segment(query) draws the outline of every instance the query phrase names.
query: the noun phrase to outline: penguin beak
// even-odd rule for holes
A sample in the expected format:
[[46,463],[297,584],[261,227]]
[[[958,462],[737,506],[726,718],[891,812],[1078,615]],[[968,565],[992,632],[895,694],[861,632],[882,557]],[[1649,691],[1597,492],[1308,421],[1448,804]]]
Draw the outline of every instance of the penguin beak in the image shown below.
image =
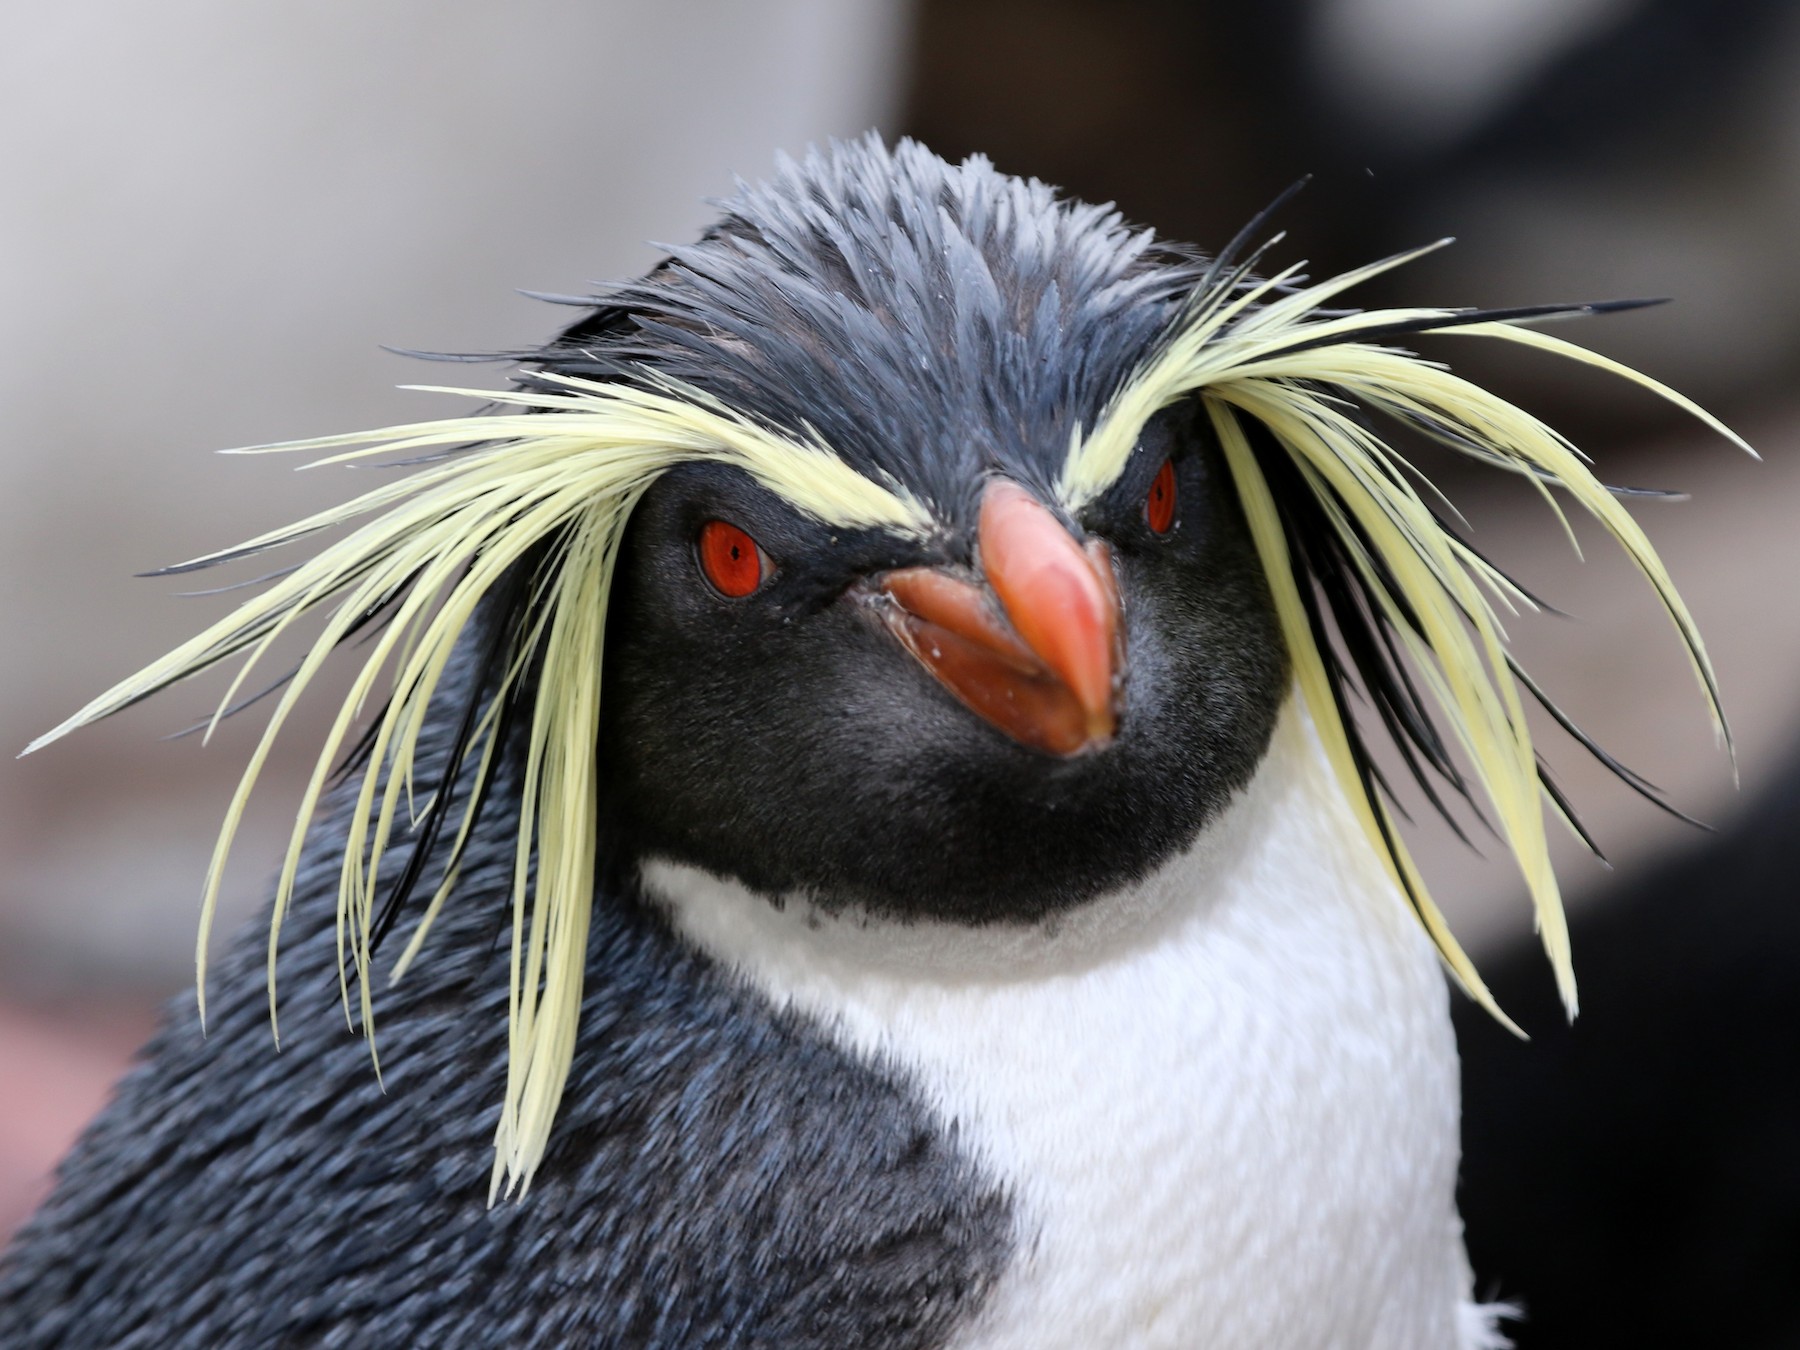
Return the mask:
[[1115,734],[1123,664],[1121,606],[1109,549],[1097,539],[1080,544],[1045,506],[1018,484],[997,478],[984,490],[978,523],[978,576],[975,580],[938,568],[899,569],[874,579],[882,618],[897,640],[953,695],[996,728],[1025,746],[1063,757],[1106,747]]

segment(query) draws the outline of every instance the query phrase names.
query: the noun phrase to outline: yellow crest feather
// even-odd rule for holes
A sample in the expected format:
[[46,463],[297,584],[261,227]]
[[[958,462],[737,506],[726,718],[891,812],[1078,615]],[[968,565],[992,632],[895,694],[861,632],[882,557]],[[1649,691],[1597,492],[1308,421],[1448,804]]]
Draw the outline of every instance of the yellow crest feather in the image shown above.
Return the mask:
[[1748,445],[1690,400],[1636,371],[1573,344],[1488,316],[1434,308],[1324,313],[1325,303],[1351,287],[1438,247],[1440,243],[1392,257],[1311,286],[1297,286],[1298,265],[1260,281],[1240,281],[1243,268],[1193,297],[1159,349],[1113,397],[1090,434],[1076,437],[1057,487],[1065,507],[1074,513],[1118,480],[1149,417],[1183,399],[1199,395],[1221,444],[1268,580],[1297,681],[1341,785],[1374,846],[1410,899],[1448,967],[1471,994],[1510,1028],[1432,901],[1375,786],[1359,765],[1302,590],[1313,584],[1291,554],[1281,510],[1244,427],[1245,417],[1261,425],[1292,462],[1386,626],[1400,641],[1492,807],[1532,895],[1540,934],[1570,1016],[1578,1006],[1566,921],[1548,851],[1541,795],[1559,816],[1562,806],[1546,795],[1517,685],[1529,678],[1512,666],[1495,606],[1532,602],[1443,527],[1413,484],[1414,466],[1346,411],[1353,404],[1386,414],[1461,453],[1528,478],[1561,516],[1550,489],[1560,490],[1607,528],[1649,582],[1678,629],[1722,738],[1730,745],[1715,678],[1697,627],[1646,536],[1565,438],[1529,414],[1430,361],[1379,340],[1392,333],[1425,330],[1519,343],[1601,368],[1648,388],[1747,450]]
[[[299,619],[323,610],[325,625],[285,687],[231,800],[206,880],[196,957],[202,1015],[209,939],[223,868],[247,801],[284,722],[324,661],[367,615],[391,602],[393,619],[373,642],[315,761],[278,879],[268,943],[269,1015],[276,1020],[276,959],[281,928],[295,885],[307,829],[356,718],[384,670],[393,671],[393,694],[374,731],[342,854],[337,932],[343,998],[350,1013],[349,967],[356,971],[360,1019],[373,1054],[372,939],[380,867],[403,797],[411,814],[413,760],[434,692],[478,603],[515,564],[546,542],[562,551],[530,603],[537,627],[525,650],[541,652],[540,690],[531,713],[515,871],[508,1083],[497,1135],[493,1190],[526,1188],[543,1154],[570,1066],[581,1001],[595,858],[596,766],[603,637],[608,596],[624,527],[640,495],[659,474],[684,461],[703,459],[735,465],[797,507],[830,524],[919,534],[930,519],[908,493],[864,477],[822,444],[783,437],[728,410],[701,392],[669,384],[647,389],[542,373],[560,392],[441,391],[484,398],[528,412],[442,420],[256,448],[238,453],[337,451],[315,463],[336,464],[392,453],[450,452],[404,479],[190,566],[286,543],[331,527],[362,523],[215,625],[95,700],[31,746],[27,752],[244,651],[248,656],[219,704],[215,725],[271,645]],[[455,880],[454,871],[439,886],[391,974],[397,979],[415,959]],[[493,762],[499,704],[522,671],[514,662],[475,731],[481,765]],[[465,839],[474,815],[470,801],[458,836]]]

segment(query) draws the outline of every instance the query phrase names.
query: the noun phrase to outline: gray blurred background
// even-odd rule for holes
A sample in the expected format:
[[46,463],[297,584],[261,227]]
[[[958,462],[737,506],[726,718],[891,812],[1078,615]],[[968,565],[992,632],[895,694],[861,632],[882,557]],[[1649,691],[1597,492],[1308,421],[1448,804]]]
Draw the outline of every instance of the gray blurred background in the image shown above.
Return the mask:
[[[1530,496],[1433,460],[1490,554],[1576,617],[1520,622],[1517,646],[1574,716],[1695,814],[1725,822],[1770,778],[1800,730],[1800,475],[1792,378],[1800,348],[1800,11],[1773,0],[670,0],[565,0],[252,6],[210,0],[21,9],[0,52],[0,407],[0,744],[17,747],[223,609],[130,574],[230,543],[357,489],[340,471],[295,476],[281,460],[214,459],[211,449],[435,416],[454,406],[395,384],[502,382],[503,368],[419,366],[377,344],[455,351],[531,345],[569,317],[513,290],[568,292],[638,273],[710,218],[703,201],[817,139],[875,127],[1108,200],[1167,235],[1215,247],[1293,178],[1316,177],[1280,222],[1318,275],[1450,233],[1457,247],[1386,280],[1364,302],[1496,304],[1669,294],[1677,304],[1560,330],[1676,384],[1734,423],[1766,456],[1758,466],[1621,382],[1445,343],[1443,353],[1578,437],[1610,481],[1688,489],[1694,500],[1639,510],[1709,636],[1739,741],[1740,797],[1664,619],[1599,538],[1579,566]],[[195,686],[0,771],[0,1230],[19,1217],[168,994],[190,982],[197,894],[218,821],[256,726],[232,725],[211,746],[160,740],[209,706]],[[1652,874],[1693,837],[1555,743],[1551,752],[1618,872],[1569,853],[1564,874],[1578,902]],[[1530,926],[1512,874],[1420,830],[1428,875],[1478,955]],[[225,886],[224,927],[257,911],[292,809],[311,723],[299,722],[264,779]]]

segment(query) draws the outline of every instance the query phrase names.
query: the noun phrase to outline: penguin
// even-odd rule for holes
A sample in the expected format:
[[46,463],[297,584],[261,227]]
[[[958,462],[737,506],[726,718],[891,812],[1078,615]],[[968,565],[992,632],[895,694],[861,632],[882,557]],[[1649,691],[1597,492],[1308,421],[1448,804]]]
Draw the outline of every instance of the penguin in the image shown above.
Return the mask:
[[[1505,652],[1498,611],[1535,602],[1467,544],[1379,426],[1402,426],[1573,501],[1621,541],[1667,606],[1716,712],[1705,647],[1652,548],[1571,445],[1533,417],[1403,345],[1428,333],[1511,341],[1628,376],[1738,439],[1680,395],[1533,325],[1610,307],[1349,310],[1342,293],[1425,250],[1320,282],[1263,265],[1268,213],[1210,256],[1032,182],[872,137],[816,149],[722,202],[719,221],[640,280],[592,298],[479,414],[265,448],[406,467],[346,504],[172,572],[316,545],[206,631],[78,712],[46,741],[237,656],[245,659],[218,713],[274,706],[226,820],[205,901],[271,740],[334,649],[361,663],[317,761],[262,929],[212,961],[202,921],[199,999],[179,1002],[0,1264],[0,1341],[9,1346],[566,1345],[685,1347],[1477,1347],[1503,1344],[1498,1309],[1475,1301],[1455,1202],[1459,1111],[1451,984],[1500,1016],[1407,855],[1372,737],[1386,736],[1432,802],[1468,797],[1521,862],[1566,1003],[1575,996],[1544,820],[1575,821],[1534,748],[1521,701],[1544,694]],[[269,647],[304,621],[320,629],[296,667],[256,694]]]

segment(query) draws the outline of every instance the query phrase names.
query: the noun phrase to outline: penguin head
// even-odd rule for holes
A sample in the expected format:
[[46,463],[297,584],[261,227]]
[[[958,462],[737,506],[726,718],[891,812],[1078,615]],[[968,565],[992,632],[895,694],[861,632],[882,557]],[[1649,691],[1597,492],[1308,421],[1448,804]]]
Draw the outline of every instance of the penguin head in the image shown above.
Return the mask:
[[1201,269],[1118,216],[972,162],[951,166],[911,142],[891,150],[869,141],[782,165],[771,183],[741,187],[709,233],[540,354],[541,368],[567,376],[630,380],[648,368],[796,438],[812,429],[861,475],[900,488],[925,511],[922,529],[843,529],[722,465],[687,464],[660,477],[634,512],[612,601],[601,772],[627,847],[731,876],[777,899],[803,892],[817,905],[972,923],[1043,918],[1142,875],[1188,844],[1260,760],[1287,682],[1286,648],[1216,437],[1193,396],[1160,410],[1138,429],[1126,463],[1100,494],[1076,504],[1060,488],[1073,440],[1100,422],[1115,391],[1149,360]]

